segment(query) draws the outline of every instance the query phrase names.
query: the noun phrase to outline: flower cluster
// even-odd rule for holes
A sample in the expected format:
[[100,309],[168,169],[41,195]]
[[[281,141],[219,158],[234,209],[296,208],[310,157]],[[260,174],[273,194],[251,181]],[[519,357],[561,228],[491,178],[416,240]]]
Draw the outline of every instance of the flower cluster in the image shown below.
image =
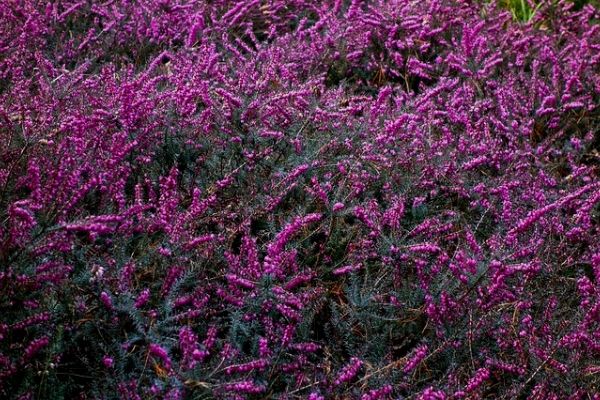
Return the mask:
[[363,361],[358,358],[353,357],[345,367],[339,372],[337,377],[334,382],[334,385],[338,386],[350,381],[355,378],[358,372],[363,365]]
[[600,338],[600,12],[585,1],[520,2],[521,11],[506,11],[513,1],[283,0],[112,0],[0,1],[0,398],[239,399],[450,399],[469,398],[575,399],[598,398]]

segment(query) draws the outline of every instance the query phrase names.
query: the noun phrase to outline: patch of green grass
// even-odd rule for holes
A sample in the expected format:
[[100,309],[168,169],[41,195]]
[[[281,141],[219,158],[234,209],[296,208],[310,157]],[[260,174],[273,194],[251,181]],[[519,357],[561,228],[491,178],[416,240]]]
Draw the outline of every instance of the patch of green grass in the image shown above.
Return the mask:
[[[515,21],[518,22],[527,24],[534,18],[540,8],[544,5],[545,1],[543,0],[498,0],[501,7],[502,7],[510,11]],[[574,10],[579,10],[587,4],[591,4],[596,7],[600,7],[600,0],[571,0],[574,5]]]
[[506,8],[510,11],[512,15],[514,20],[520,22],[525,23],[529,23],[534,17],[539,9],[543,4],[542,0],[536,3],[526,0],[502,0],[501,2],[502,6]]

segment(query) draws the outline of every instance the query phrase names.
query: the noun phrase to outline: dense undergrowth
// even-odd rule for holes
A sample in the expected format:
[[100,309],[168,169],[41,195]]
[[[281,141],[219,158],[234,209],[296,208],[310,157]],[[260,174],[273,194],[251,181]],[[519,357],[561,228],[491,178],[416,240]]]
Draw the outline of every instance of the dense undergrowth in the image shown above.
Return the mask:
[[599,399],[600,385],[600,31],[598,10],[588,5],[548,1],[526,19],[495,4],[437,0],[409,1],[232,1],[152,0],[62,1],[6,0],[0,8],[0,397],[27,399],[469,399]]

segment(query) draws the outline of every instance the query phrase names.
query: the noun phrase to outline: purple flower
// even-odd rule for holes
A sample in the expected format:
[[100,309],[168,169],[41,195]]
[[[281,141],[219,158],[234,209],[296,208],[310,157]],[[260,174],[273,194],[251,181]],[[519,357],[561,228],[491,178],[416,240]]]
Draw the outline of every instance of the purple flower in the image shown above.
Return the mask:
[[408,374],[416,368],[423,360],[427,354],[428,350],[428,345],[421,345],[416,349],[408,360],[403,369],[404,373]]
[[352,357],[347,365],[342,368],[342,369],[338,374],[334,382],[334,385],[339,386],[350,381],[355,378],[358,372],[363,365],[363,361],[356,357]]
[[167,350],[157,344],[153,343],[149,345],[149,353],[160,360],[165,368],[169,370],[171,369],[172,362],[168,354]]
[[107,355],[106,355],[102,358],[102,362],[104,366],[108,369],[109,369],[113,368],[114,364],[114,362],[113,358],[112,358]]

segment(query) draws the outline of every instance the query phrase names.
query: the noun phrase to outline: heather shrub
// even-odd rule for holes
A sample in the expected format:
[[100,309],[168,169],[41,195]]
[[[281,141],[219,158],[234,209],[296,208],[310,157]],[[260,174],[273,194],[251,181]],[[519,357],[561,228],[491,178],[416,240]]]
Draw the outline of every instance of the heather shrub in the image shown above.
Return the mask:
[[597,8],[562,1],[542,4],[526,18],[496,3],[474,4],[458,1],[171,1],[10,1],[0,4],[0,384],[0,397],[26,399],[74,398],[107,399],[484,399],[596,399],[600,390],[600,289],[600,178],[600,29]]

